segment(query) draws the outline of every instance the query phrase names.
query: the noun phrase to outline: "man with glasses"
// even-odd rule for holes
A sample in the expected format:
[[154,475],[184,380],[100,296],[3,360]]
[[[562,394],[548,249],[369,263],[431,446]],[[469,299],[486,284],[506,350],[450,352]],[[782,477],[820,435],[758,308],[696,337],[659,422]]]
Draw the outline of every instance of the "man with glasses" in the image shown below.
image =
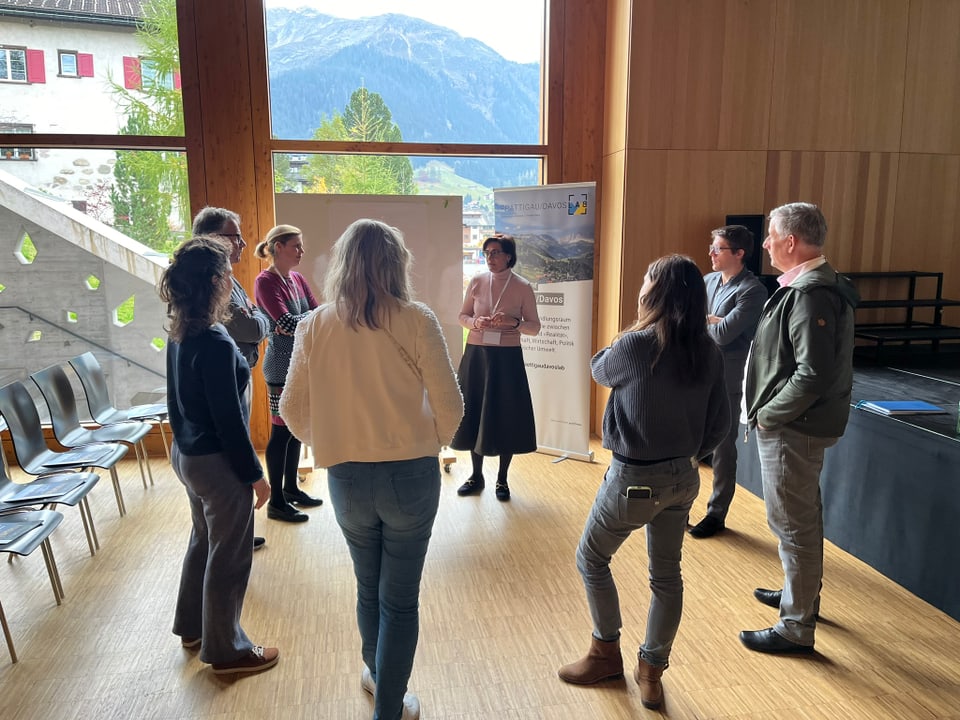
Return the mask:
[[713,483],[706,516],[688,531],[693,538],[708,538],[723,530],[727,513],[736,489],[737,442],[744,367],[748,353],[767,295],[766,289],[744,263],[752,255],[754,243],[753,233],[742,225],[729,225],[714,230],[708,251],[713,271],[704,277],[710,314],[706,318],[709,332],[724,353],[725,380],[731,411],[731,425],[725,437],[712,455]]
[[[229,307],[230,317],[224,324],[227,331],[252,369],[256,366],[259,358],[259,345],[270,332],[270,319],[263,311],[253,304],[235,276],[231,275],[232,285]],[[192,228],[192,235],[207,235],[221,238],[229,244],[231,265],[236,265],[239,261],[246,244],[241,232],[239,215],[227,209],[207,206],[195,216]],[[254,540],[254,550],[260,549],[265,543],[264,537],[256,536]],[[248,387],[248,403],[252,397],[252,382]]]

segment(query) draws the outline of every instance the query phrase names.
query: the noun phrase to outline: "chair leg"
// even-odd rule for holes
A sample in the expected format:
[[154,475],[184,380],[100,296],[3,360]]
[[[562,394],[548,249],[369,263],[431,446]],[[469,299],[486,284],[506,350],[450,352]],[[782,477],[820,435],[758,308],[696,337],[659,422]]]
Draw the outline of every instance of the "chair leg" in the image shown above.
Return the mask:
[[95,556],[96,552],[99,548],[99,542],[96,533],[88,500],[85,495],[78,504],[78,508],[85,532],[91,556]]
[[111,478],[114,490],[119,513],[122,518],[126,513],[125,503],[124,501],[116,469],[115,466],[110,468]]
[[59,573],[53,554],[52,547],[49,542],[49,538],[46,538],[41,544],[41,548],[51,583],[54,592],[57,605],[61,605],[61,601],[65,596]]
[[0,603],[0,626],[2,626],[3,633],[5,637],[8,649],[13,664],[14,663],[18,663],[18,658],[15,649],[11,633],[3,610],[2,603]]
[[150,484],[152,487],[154,484],[154,478],[153,478],[151,465],[145,442],[145,438],[141,438],[140,442],[140,446],[146,467],[148,476],[149,476]]
[[168,462],[172,462],[170,453],[170,449],[169,442],[163,427],[164,422],[161,418],[158,422],[159,426],[162,439]]
[[133,443],[133,445],[139,469],[141,476],[143,488],[147,490],[147,484],[145,470],[144,472],[143,458],[141,454],[141,449],[139,443]]

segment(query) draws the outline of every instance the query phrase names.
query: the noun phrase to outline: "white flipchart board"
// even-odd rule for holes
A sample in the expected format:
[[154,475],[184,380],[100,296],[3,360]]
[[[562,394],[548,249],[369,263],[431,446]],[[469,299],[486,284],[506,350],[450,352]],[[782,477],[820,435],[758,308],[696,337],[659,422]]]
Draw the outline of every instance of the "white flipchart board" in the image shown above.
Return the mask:
[[443,329],[453,365],[457,369],[462,353],[463,337],[458,318],[463,296],[462,235],[462,198],[458,196],[390,196],[301,194],[284,193],[276,195],[276,217],[278,223],[291,224],[302,230],[305,254],[299,270],[309,282],[320,302],[330,249],[346,228],[357,219],[364,218],[379,220],[399,229],[403,234],[405,243],[414,255],[412,275],[417,300],[426,303],[437,316]]

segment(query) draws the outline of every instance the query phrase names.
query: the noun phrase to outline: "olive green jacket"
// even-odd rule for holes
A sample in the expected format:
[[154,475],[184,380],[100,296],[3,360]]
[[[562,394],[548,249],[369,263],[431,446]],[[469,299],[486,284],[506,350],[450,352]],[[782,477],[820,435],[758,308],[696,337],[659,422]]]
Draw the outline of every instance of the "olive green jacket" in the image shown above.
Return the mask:
[[748,422],[751,429],[758,424],[767,429],[784,426],[814,437],[840,437],[843,433],[848,419],[852,385],[852,358],[854,342],[854,310],[859,298],[851,282],[826,263],[804,273],[791,284],[776,290],[764,306],[746,368],[745,394]]

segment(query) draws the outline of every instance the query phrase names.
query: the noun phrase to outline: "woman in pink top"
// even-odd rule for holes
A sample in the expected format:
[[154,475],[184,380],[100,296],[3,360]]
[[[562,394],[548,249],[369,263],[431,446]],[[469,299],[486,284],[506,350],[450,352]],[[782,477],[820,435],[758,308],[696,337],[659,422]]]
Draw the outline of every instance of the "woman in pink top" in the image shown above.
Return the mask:
[[301,444],[289,431],[278,410],[279,400],[286,378],[293,346],[294,332],[299,322],[308,316],[318,303],[305,278],[293,269],[300,264],[304,251],[302,234],[299,228],[289,225],[278,225],[271,229],[254,250],[257,257],[270,260],[270,265],[255,278],[255,301],[270,318],[270,332],[262,366],[267,387],[271,414],[271,434],[265,453],[267,472],[271,487],[271,499],[267,508],[268,518],[288,522],[306,522],[309,516],[294,507],[314,507],[322,504],[322,500],[308,495],[298,485],[298,468]]
[[533,452],[537,447],[532,403],[520,343],[520,335],[537,335],[541,328],[531,284],[512,271],[517,259],[515,239],[509,235],[497,234],[484,240],[483,249],[489,271],[475,276],[468,285],[459,319],[461,325],[470,330],[459,371],[459,381],[465,404],[464,418],[451,444],[452,449],[471,451],[473,473],[458,490],[460,496],[478,493],[485,485],[482,469],[483,456],[501,456],[495,495],[501,501],[509,500],[508,468],[514,454]]

